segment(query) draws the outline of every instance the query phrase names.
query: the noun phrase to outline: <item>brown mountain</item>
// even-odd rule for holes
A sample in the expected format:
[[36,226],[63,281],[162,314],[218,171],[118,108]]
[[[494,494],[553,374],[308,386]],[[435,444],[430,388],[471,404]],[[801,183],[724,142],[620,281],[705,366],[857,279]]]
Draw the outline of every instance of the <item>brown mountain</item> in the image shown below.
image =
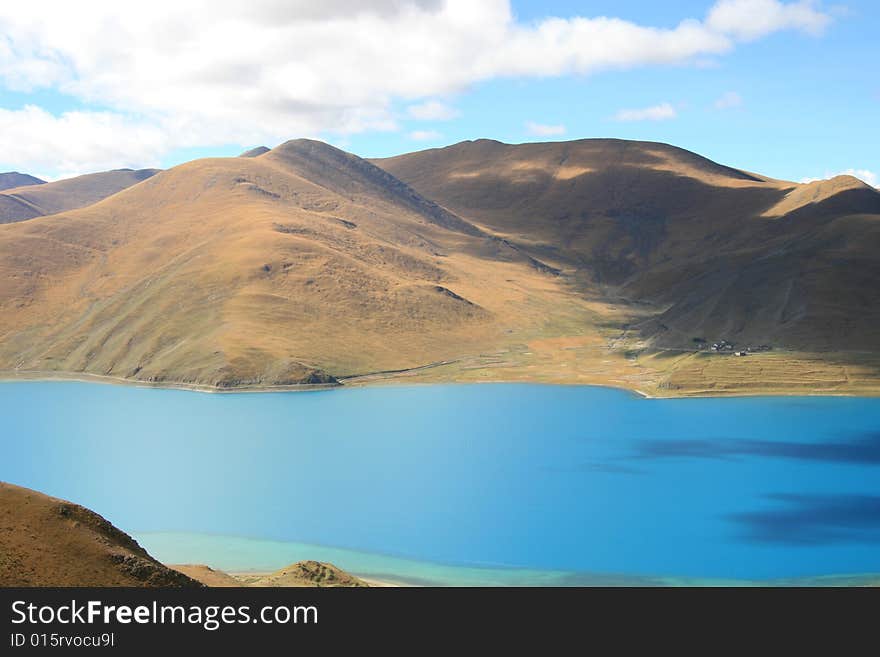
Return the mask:
[[159,172],[155,169],[145,169],[139,170],[122,169],[80,176],[48,183],[23,183],[0,192],[0,224],[16,222],[75,209],[90,205],[144,180]]
[[33,176],[16,172],[5,172],[0,174],[0,191],[13,188],[20,187],[45,184],[45,181]]
[[632,321],[642,336],[655,346],[688,348],[693,338],[726,339],[742,344],[769,343],[793,349],[831,351],[879,349],[880,336],[874,328],[880,319],[880,294],[872,283],[880,277],[880,192],[850,176],[804,185],[775,180],[720,165],[682,149],[658,143],[601,140],[515,145],[483,140],[381,160],[375,162],[431,199],[565,269],[587,289],[598,284],[607,296],[653,309],[646,319]]
[[157,562],[129,536],[95,513],[81,506],[7,483],[0,482],[0,586],[92,586],[177,587],[202,586],[198,582]]
[[[87,208],[2,227],[0,234],[0,336],[0,362],[6,370],[83,372],[143,380],[221,386],[335,383],[337,376],[413,367],[493,346],[503,329],[498,323],[515,311],[504,307],[507,295],[522,296],[530,283],[505,284],[513,275],[537,275],[529,259],[510,248],[491,246],[505,257],[496,261],[483,255],[488,239],[471,225],[423,197],[378,167],[322,143],[297,139],[258,157],[200,160],[176,167]],[[539,272],[537,286],[547,285]]]
[[[405,376],[411,381],[532,381],[611,384],[665,395],[752,391],[877,391],[880,346],[876,332],[880,194],[852,177],[799,185],[719,165],[695,154],[663,144],[607,140],[515,145],[483,140],[371,162],[314,140],[296,140],[246,157],[197,160],[163,172],[90,206],[0,227],[0,367],[6,377],[80,373],[151,382],[225,388],[312,384],[331,385]],[[711,353],[703,346],[724,339],[744,348],[769,344],[774,350],[739,359]]]

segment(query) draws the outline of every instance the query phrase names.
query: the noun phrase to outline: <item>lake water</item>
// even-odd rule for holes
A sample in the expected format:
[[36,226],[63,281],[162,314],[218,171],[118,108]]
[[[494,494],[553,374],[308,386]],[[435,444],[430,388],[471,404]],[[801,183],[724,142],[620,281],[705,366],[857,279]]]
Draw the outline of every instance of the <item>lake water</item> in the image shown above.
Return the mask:
[[649,400],[608,388],[494,384],[362,388],[300,393],[216,394],[67,382],[0,383],[0,478],[89,506],[141,541],[156,557],[168,562],[199,562],[230,570],[269,570],[303,558],[328,559],[357,573],[439,584],[629,583],[720,580],[758,580],[880,572],[880,399],[803,397]]

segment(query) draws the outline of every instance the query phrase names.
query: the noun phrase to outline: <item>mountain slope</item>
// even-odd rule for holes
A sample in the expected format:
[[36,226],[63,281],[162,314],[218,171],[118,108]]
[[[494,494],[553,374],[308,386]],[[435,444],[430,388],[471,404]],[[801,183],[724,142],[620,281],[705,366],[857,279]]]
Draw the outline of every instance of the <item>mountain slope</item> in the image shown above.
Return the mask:
[[544,322],[549,300],[539,299],[529,308],[512,306],[558,285],[514,249],[496,245],[491,257],[482,254],[493,240],[371,164],[319,142],[296,139],[257,157],[198,160],[171,169],[89,207],[6,226],[0,232],[0,370],[79,372],[147,381],[221,387],[336,383],[337,377],[420,366],[491,348],[512,327]]
[[[880,193],[851,177],[800,185],[720,165],[688,151],[663,144],[609,140],[513,145],[483,140],[370,162],[320,142],[299,139],[243,157],[198,160],[170,169],[86,207],[0,226],[0,371],[5,377],[88,376],[217,389],[352,384],[404,377],[412,381],[527,381],[610,384],[657,394],[699,394],[704,392],[880,390],[880,293],[874,283],[880,276]],[[743,349],[769,344],[774,350],[741,360],[710,352],[708,345],[725,339]]]
[[879,350],[880,338],[873,327],[880,318],[879,294],[871,283],[880,273],[880,192],[849,176],[805,185],[774,180],[723,166],[668,144],[603,140],[514,145],[483,140],[376,161],[378,165],[451,210],[528,248],[533,254],[564,267],[581,284],[599,284],[607,295],[654,309],[650,313],[637,312],[627,324],[654,346],[690,348],[693,338],[733,340],[740,344],[770,344],[799,350]]
[[707,236],[736,226],[744,216],[754,214],[782,198],[794,184],[772,181],[714,163],[690,152],[662,144],[604,139],[515,145],[482,140],[380,160],[375,162],[425,195],[454,211],[564,264],[586,270],[599,282],[616,284],[657,259],[693,251]]
[[122,169],[80,176],[50,183],[34,184],[7,189],[0,194],[0,223],[10,223],[88,206],[146,179],[159,171],[154,169],[145,169],[139,170]]
[[380,197],[407,208],[444,228],[475,236],[482,236],[480,230],[419,194],[395,177],[364,159],[314,140],[300,139],[288,142],[265,154],[266,159],[294,168],[304,179],[331,190],[334,194],[345,194],[356,198],[362,195]]
[[132,538],[95,513],[81,506],[0,481],[0,586],[75,586],[194,587],[202,585],[178,572],[165,567],[147,554]]
[[842,175],[826,180],[821,180],[799,185],[793,189],[778,203],[765,212],[764,216],[774,217],[789,216],[802,216],[820,217],[824,215],[873,214],[880,213],[880,193],[866,183],[852,176]]
[[13,188],[34,185],[38,185],[45,184],[45,181],[33,176],[16,172],[0,173],[0,191]]

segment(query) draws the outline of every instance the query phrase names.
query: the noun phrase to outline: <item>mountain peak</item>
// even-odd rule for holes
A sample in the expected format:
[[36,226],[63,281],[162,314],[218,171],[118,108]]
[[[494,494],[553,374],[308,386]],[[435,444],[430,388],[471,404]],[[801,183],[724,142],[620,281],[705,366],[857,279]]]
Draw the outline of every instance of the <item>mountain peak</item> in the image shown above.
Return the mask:
[[248,158],[258,157],[259,156],[270,151],[269,147],[263,146],[259,146],[248,150],[240,154],[239,157]]
[[786,194],[784,198],[765,212],[764,216],[773,217],[798,213],[799,217],[806,213],[815,214],[819,213],[832,214],[859,214],[880,212],[880,191],[855,176],[843,174],[828,179],[816,180],[798,185]]
[[13,188],[34,185],[45,184],[46,181],[30,175],[17,172],[0,173],[0,191]]
[[325,156],[343,157],[347,159],[361,159],[355,155],[331,145],[323,141],[309,138],[296,138],[284,142],[269,151],[274,157],[307,156],[316,156],[320,155]]
[[362,193],[376,193],[412,209],[436,224],[450,230],[476,236],[483,234],[478,228],[425,197],[384,169],[358,156],[318,140],[301,138],[290,140],[271,150],[264,157],[292,169],[301,177],[314,183],[351,195]]
[[880,193],[877,189],[865,181],[853,175],[847,174],[841,174],[821,182],[830,183],[836,187],[840,187],[861,189],[866,188],[876,192]]

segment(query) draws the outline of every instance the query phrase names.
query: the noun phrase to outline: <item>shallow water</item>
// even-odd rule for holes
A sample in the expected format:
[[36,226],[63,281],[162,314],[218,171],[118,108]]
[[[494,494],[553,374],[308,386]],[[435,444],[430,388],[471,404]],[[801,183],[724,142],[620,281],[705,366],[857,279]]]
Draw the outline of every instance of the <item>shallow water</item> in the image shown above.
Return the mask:
[[[880,399],[800,397],[650,400],[608,388],[495,384],[365,388],[302,393],[212,394],[67,382],[0,383],[0,478],[89,506],[140,539],[164,561],[197,561],[232,570],[271,569],[331,546],[341,567],[379,576],[403,569],[401,579],[442,583],[571,583],[609,576],[611,583],[643,582],[645,578],[748,580],[880,571]],[[203,535],[250,537],[251,552]],[[232,563],[230,553],[242,561],[263,559],[266,564]]]

